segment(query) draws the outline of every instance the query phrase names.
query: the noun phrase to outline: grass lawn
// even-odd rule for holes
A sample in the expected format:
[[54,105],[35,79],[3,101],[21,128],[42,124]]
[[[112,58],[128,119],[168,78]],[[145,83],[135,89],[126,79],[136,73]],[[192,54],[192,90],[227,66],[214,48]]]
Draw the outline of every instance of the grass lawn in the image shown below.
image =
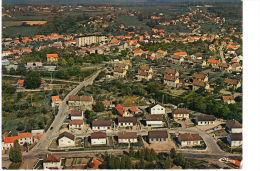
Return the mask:
[[3,30],[3,34],[6,34],[11,37],[18,37],[19,33],[22,36],[32,36],[36,34],[37,32],[38,26],[11,26],[13,27],[8,27],[4,29]]
[[84,147],[84,138],[77,137],[75,140],[75,146],[78,147]]

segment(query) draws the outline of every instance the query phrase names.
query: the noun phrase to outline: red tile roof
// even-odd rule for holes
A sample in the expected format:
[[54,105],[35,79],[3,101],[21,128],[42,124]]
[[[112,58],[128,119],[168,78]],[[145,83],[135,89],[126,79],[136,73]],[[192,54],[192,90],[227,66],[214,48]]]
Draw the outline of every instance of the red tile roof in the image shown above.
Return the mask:
[[12,137],[8,137],[4,138],[4,142],[5,144],[10,143],[15,143],[13,142],[19,138],[18,136],[14,136]]
[[47,56],[46,54],[47,58],[58,58],[58,54],[47,54]]
[[174,56],[186,55],[187,57],[187,52],[178,52],[174,53]]
[[60,96],[52,96],[52,102],[56,101],[60,101],[62,100],[58,97]]
[[18,85],[23,84],[24,84],[24,80],[18,80],[17,83]]
[[122,115],[124,114],[125,110],[121,104],[119,104],[116,106],[116,110]]

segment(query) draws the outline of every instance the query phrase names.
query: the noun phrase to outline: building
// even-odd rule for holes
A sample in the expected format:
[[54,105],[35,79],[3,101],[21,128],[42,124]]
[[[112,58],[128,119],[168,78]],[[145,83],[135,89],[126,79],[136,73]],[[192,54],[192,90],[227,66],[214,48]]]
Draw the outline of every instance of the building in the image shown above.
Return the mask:
[[127,110],[125,110],[123,106],[121,104],[117,104],[117,106],[115,108],[118,114],[122,116],[127,116],[128,114],[127,115]]
[[91,145],[103,145],[107,143],[107,139],[106,141],[107,136],[106,133],[102,132],[95,132],[91,134]]
[[120,78],[124,78],[126,76],[127,70],[125,70],[121,68],[116,67],[115,69],[114,67],[114,72],[113,73],[114,77]]
[[209,90],[210,89],[210,85],[206,82],[201,81],[197,80],[193,80],[193,82],[192,86],[193,84],[192,89],[194,91],[196,91],[200,88],[204,88],[205,90]]
[[241,82],[237,80],[233,79],[230,79],[226,78],[225,80],[224,78],[224,82],[225,84],[227,89],[231,88],[238,89],[240,86],[241,88]]
[[153,104],[152,103],[149,107],[149,110],[150,114],[165,114],[165,109],[164,105],[158,102]]
[[60,156],[52,155],[47,155],[43,160],[43,168],[44,170],[49,169],[55,169],[59,170],[57,169],[62,169],[61,162],[61,158]]
[[74,135],[67,132],[64,132],[60,134],[57,139],[59,147],[68,147],[75,146],[75,137]]
[[182,147],[187,146],[195,146],[200,145],[201,140],[201,136],[200,138],[199,134],[183,133],[184,134],[179,134],[178,139],[178,140]]
[[151,79],[152,77],[153,69],[151,67],[144,65],[139,67],[141,68],[138,70],[138,74],[136,76],[139,81],[141,81],[143,79],[147,80],[147,81]]
[[230,133],[242,133],[242,125],[237,121],[233,119],[234,120],[227,120],[226,123],[226,130]]
[[137,143],[138,139],[137,141],[137,132],[119,132],[118,135],[118,143]]
[[62,100],[58,97],[60,96],[52,96],[52,104],[51,102],[52,107],[56,107],[60,105],[62,102]]
[[33,138],[32,133],[26,132],[24,133],[18,133],[18,142],[20,145],[24,145],[25,143],[30,144],[34,143],[33,142]]
[[157,127],[162,127],[163,125],[163,116],[162,114],[159,114],[155,115],[146,115],[146,126]]
[[46,54],[47,62],[49,63],[54,62],[58,62],[58,54]]
[[149,131],[148,134],[149,143],[154,143],[167,142],[168,140],[168,132],[165,130],[160,131],[162,130],[158,131]]
[[213,115],[200,115],[196,117],[196,121],[197,125],[207,125],[214,124],[216,119]]
[[187,109],[183,108],[180,108],[173,110],[172,115],[173,113],[173,118],[176,120],[184,119],[188,119],[189,117],[189,113]]
[[242,133],[230,133],[232,134],[228,134],[227,139],[227,140],[231,147],[238,147],[242,145]]
[[166,68],[164,72],[165,75],[171,75],[169,76],[179,77],[179,72],[175,69]]
[[80,47],[93,44],[98,44],[107,40],[107,37],[102,35],[87,35],[85,36],[80,36],[75,38],[76,42],[76,46]]
[[18,140],[18,136],[15,136],[11,137],[6,137],[3,139],[2,146],[2,150],[8,150],[12,147],[14,146],[14,141],[17,140]]
[[84,116],[83,118],[83,111],[81,110],[71,110],[70,117],[71,115],[71,120],[83,120]]
[[112,121],[93,121],[92,124],[92,130],[95,131],[103,131],[112,130]]
[[133,128],[136,124],[137,123],[137,119],[134,117],[118,117],[118,127],[129,127]]
[[194,73],[192,76],[193,79],[198,80],[204,82],[208,82],[208,76],[204,74],[200,73]]
[[18,80],[17,83],[17,88],[23,88],[24,84],[24,80]]
[[178,84],[180,83],[179,78],[174,76],[168,75],[165,74],[163,80],[164,80],[164,84],[170,87],[177,88]]
[[234,97],[232,96],[222,96],[223,102],[229,104],[234,104],[235,102]]
[[69,123],[69,130],[73,130],[78,129],[79,130],[83,129],[84,125],[84,121],[82,120],[71,120]]

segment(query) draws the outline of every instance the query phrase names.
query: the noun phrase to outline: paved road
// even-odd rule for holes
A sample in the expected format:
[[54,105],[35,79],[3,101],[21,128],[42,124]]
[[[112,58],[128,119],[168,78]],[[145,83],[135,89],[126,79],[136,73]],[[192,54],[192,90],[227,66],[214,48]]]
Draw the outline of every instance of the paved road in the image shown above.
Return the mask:
[[[36,153],[42,153],[47,152],[48,146],[53,138],[58,136],[58,134],[59,130],[67,116],[68,116],[68,107],[66,103],[66,100],[67,102],[69,96],[74,95],[76,95],[80,89],[81,89],[85,86],[93,84],[94,79],[96,78],[101,71],[102,70],[98,70],[98,71],[91,75],[89,78],[82,82],[76,87],[66,96],[61,104],[60,103],[58,114],[56,115],[54,120],[50,127],[40,140],[36,146],[28,153],[28,155]],[[50,128],[53,127],[53,128],[51,131]]]

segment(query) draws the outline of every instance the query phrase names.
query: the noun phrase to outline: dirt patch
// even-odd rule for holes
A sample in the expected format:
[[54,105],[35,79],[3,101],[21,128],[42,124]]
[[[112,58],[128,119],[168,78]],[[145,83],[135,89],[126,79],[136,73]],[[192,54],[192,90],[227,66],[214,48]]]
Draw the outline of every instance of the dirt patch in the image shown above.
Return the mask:
[[176,148],[176,146],[174,142],[169,138],[169,140],[166,142],[161,142],[157,143],[149,144],[148,143],[144,141],[144,146],[147,148],[152,148],[157,152],[165,151],[169,151],[173,148],[177,149]]

